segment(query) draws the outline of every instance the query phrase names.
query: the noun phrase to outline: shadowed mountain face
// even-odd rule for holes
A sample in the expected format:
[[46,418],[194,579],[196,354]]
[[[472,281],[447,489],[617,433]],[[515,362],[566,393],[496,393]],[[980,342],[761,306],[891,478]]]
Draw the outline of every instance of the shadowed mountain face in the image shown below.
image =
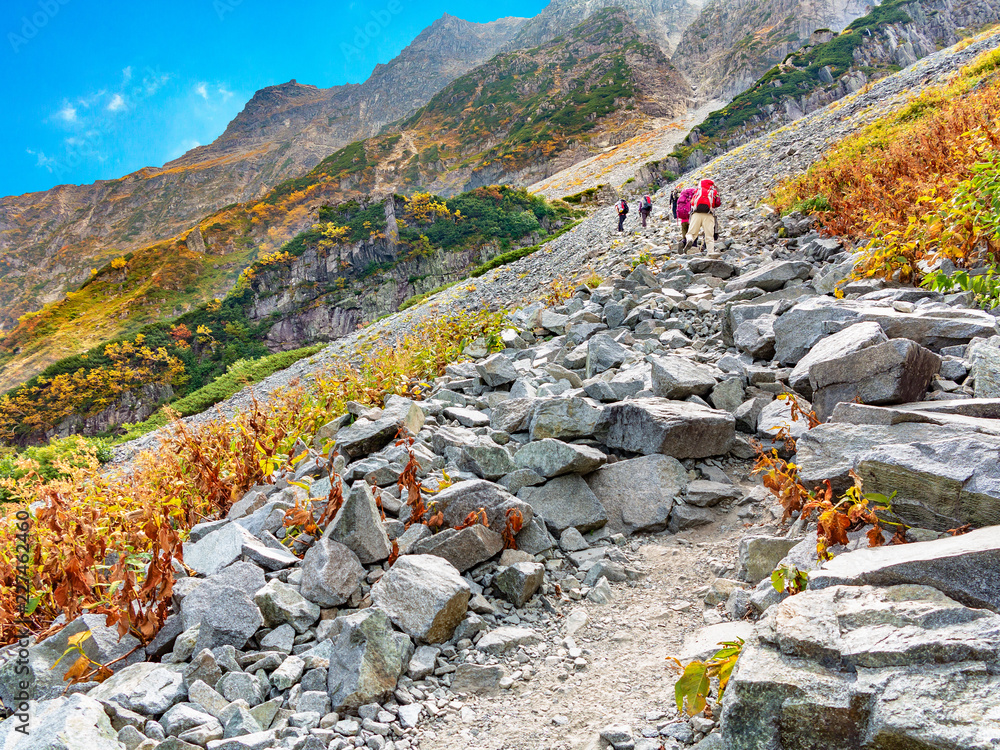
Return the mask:
[[445,15],[425,30],[390,63],[378,66],[366,83],[324,89],[292,82],[259,90],[216,142],[195,149],[160,168],[147,168],[115,180],[99,181],[86,186],[61,185],[47,191],[0,199],[0,330],[10,327],[19,315],[61,298],[66,290],[86,280],[92,270],[128,250],[172,236],[225,205],[255,199],[282,180],[301,175],[337,149],[353,141],[376,134],[384,125],[410,114],[451,81],[492,57],[520,28],[526,19],[510,18],[480,25]]
[[697,89],[700,97],[728,99],[746,90],[766,71],[809,41],[812,33],[819,29],[831,29],[838,32],[879,3],[872,0],[708,0],[697,19],[687,27],[673,57],[674,64]]

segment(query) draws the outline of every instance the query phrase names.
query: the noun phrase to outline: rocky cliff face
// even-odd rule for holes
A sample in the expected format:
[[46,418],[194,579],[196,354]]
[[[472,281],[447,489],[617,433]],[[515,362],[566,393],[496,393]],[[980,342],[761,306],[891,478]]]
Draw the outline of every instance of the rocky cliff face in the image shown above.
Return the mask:
[[490,58],[522,26],[524,19],[505,18],[488,24],[475,24],[446,15],[426,30],[390,64],[378,66],[365,84],[322,89],[292,82],[260,90],[216,142],[193,150],[160,168],[146,168],[125,177],[84,186],[63,185],[47,191],[0,199],[0,330],[10,327],[18,316],[60,298],[67,288],[85,281],[91,269],[128,250],[185,230],[200,218],[228,204],[255,199],[282,180],[302,174],[340,146],[378,132],[386,123],[399,119],[426,102],[447,83]]
[[668,55],[676,48],[686,28],[697,18],[702,6],[702,0],[553,0],[542,12],[524,24],[511,42],[506,46],[510,49],[526,49],[536,46],[559,36],[597,12],[607,7],[614,7],[624,9],[640,31],[655,41]]
[[886,4],[857,19],[841,34],[814,32],[811,41],[766,74],[751,88],[738,96],[723,109],[714,113],[691,134],[688,149],[682,149],[664,168],[679,172],[697,167],[713,156],[752,140],[756,136],[804,116],[859,90],[871,82],[904,68],[944,47],[953,45],[970,32],[992,23],[1000,22],[1000,0],[914,0]]
[[750,87],[765,71],[808,42],[812,33],[819,29],[842,30],[855,19],[867,13],[876,3],[871,0],[709,0],[696,20],[686,29],[673,57],[673,62],[696,88],[703,99],[719,98],[729,99]]

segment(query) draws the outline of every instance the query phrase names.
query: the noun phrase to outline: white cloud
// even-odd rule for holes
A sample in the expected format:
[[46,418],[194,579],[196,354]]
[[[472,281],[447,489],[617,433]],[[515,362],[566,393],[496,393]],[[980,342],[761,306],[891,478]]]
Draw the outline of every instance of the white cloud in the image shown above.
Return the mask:
[[130,81],[132,76],[132,70],[131,66],[127,66],[122,70],[123,80],[126,83]]
[[146,96],[153,96],[170,78],[170,74],[163,74],[153,71],[148,71],[147,75],[143,77],[142,84],[143,89]]
[[197,84],[194,89],[197,94],[207,101],[208,97],[207,84],[202,82]]
[[56,117],[67,123],[75,123],[77,120],[77,109],[69,103],[67,101],[60,110],[56,113]]
[[43,168],[52,173],[58,164],[56,159],[46,156],[44,152],[39,151],[37,152],[31,149],[26,149],[28,154],[36,157],[36,167]]
[[125,107],[125,101],[121,94],[115,93],[107,106],[107,110],[114,112],[121,110]]
[[223,101],[227,101],[233,96],[233,92],[227,89],[223,83],[218,86],[218,92],[222,98]]

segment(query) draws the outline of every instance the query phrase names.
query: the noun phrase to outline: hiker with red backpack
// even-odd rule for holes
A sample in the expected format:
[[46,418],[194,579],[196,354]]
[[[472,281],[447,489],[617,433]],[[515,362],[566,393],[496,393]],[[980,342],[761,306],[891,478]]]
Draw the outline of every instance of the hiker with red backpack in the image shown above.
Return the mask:
[[618,215],[618,231],[623,232],[624,221],[629,211],[628,204],[623,197],[616,203],[616,208]]
[[644,195],[640,202],[640,206],[639,210],[643,228],[647,227],[647,220],[651,213],[653,207],[652,198],[648,195]]
[[712,180],[704,179],[700,183],[691,201],[691,217],[686,236],[685,250],[690,250],[694,245],[699,234],[704,230],[706,251],[711,254],[714,250],[715,230],[716,222],[715,209],[721,207],[721,197]]

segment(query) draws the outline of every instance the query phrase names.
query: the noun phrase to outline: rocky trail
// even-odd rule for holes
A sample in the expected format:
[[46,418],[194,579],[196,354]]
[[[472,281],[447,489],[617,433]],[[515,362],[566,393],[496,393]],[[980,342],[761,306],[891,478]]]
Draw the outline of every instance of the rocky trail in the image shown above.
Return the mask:
[[[525,259],[458,286],[411,310],[374,324],[192,420],[233,413],[372,341],[404,332],[416,317],[451,307],[492,305],[512,310],[500,353],[475,341],[420,402],[392,395],[380,409],[353,404],[320,430],[293,469],[238,499],[227,518],[199,523],[184,548],[185,574],[174,587],[174,614],[151,644],[124,658],[106,683],[78,685],[67,698],[55,661],[73,633],[91,629],[88,655],[105,664],[137,647],[88,614],[29,651],[37,737],[61,737],[60,744],[17,744],[14,716],[0,724],[0,746],[98,750],[343,750],[610,748],[617,750],[745,750],[797,748],[1000,748],[1000,462],[1000,329],[996,315],[972,308],[968,297],[845,279],[854,264],[849,250],[795,213],[781,218],[760,204],[782,178],[807,168],[828,147],[1000,42],[993,36],[959,51],[943,50],[866,90],[709,163],[684,181],[711,175],[723,190],[722,241],[713,253],[679,253],[661,192],[651,228],[616,234],[610,207]],[[751,472],[757,440],[769,446],[782,430],[792,431],[801,481],[847,489],[855,472],[869,491],[891,494],[909,543],[872,549],[865,531],[853,531],[822,568],[816,557],[816,523],[784,512]],[[724,699],[710,718],[677,713],[669,657],[705,658],[734,636],[747,641]],[[331,482],[343,482],[343,503],[320,537],[283,545],[285,511],[307,501],[322,510],[331,499]],[[808,589],[791,597],[773,589],[770,572],[785,563],[811,572]],[[573,281],[591,270],[603,279],[548,306],[536,300],[558,276]],[[435,506],[417,517],[398,481],[414,470]],[[787,392],[824,421],[811,429],[793,418]],[[13,660],[0,665],[0,699],[10,706]],[[119,452],[122,460],[157,441],[155,433]],[[415,437],[410,448],[393,440],[403,426]]]

